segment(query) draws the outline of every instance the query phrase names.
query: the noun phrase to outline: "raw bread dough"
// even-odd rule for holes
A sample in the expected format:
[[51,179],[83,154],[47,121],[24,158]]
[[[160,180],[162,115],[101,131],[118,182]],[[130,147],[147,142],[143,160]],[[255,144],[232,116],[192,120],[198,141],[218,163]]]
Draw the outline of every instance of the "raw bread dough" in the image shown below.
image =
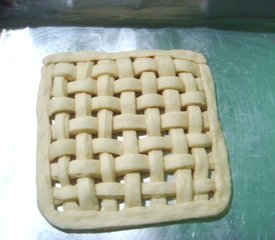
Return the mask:
[[115,53],[98,53],[92,52],[62,53],[49,56],[44,59],[37,105],[38,133],[37,156],[37,187],[39,208],[48,221],[56,227],[67,229],[114,229],[187,219],[214,216],[223,211],[229,203],[231,188],[227,151],[218,118],[213,78],[205,60],[201,54],[182,50],[153,50]]

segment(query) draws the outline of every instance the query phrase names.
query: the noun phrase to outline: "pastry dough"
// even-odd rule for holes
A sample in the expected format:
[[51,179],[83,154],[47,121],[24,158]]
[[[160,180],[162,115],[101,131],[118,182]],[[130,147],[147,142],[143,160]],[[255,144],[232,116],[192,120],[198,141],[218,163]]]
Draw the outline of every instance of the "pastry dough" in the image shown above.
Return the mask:
[[222,212],[228,204],[231,193],[231,186],[227,151],[218,118],[215,94],[214,83],[205,59],[201,54],[182,50],[152,50],[115,53],[82,52],[54,54],[45,58],[39,90],[37,106],[38,131],[37,148],[37,181],[38,203],[41,212],[50,223],[57,227],[65,229],[110,229],[127,228],[156,223],[213,216]]

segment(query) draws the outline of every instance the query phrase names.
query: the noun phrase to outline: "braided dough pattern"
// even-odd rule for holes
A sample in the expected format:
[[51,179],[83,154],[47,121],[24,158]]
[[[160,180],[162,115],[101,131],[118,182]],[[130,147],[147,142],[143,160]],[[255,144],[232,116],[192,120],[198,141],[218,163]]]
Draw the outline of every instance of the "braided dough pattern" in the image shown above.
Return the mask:
[[217,113],[213,80],[205,59],[201,54],[180,50],[164,51],[136,51],[112,54],[88,52],[58,54],[47,57],[44,61],[37,106],[38,122],[37,171],[38,202],[41,212],[56,227],[71,229],[85,229],[120,228],[192,218],[205,217],[215,215],[224,210],[228,203],[231,193],[230,178],[226,148],[219,123]]

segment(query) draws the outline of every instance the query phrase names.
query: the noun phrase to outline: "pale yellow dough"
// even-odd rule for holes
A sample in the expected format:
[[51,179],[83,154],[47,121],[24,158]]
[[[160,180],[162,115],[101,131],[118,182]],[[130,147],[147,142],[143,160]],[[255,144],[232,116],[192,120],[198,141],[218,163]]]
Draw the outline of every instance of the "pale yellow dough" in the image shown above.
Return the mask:
[[213,79],[204,57],[200,54],[194,52],[181,50],[147,50],[116,53],[100,53],[92,52],[62,53],[49,56],[44,59],[37,105],[38,133],[37,144],[37,181],[38,203],[41,212],[52,225],[65,229],[109,229],[128,228],[156,223],[214,216],[224,211],[230,200],[231,186],[227,152],[218,117]]

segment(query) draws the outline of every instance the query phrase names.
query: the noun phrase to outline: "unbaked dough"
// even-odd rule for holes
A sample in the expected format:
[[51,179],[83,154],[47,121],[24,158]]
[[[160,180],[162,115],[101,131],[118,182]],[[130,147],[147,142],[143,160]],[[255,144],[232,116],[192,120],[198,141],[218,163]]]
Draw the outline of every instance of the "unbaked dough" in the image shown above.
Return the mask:
[[147,50],[116,53],[99,53],[93,52],[61,53],[45,57],[38,96],[37,109],[38,130],[37,147],[37,182],[38,204],[41,212],[52,225],[66,229],[110,229],[127,228],[156,223],[214,216],[222,212],[227,207],[231,193],[231,186],[227,151],[218,117],[213,79],[205,58],[199,53],[181,50]]

